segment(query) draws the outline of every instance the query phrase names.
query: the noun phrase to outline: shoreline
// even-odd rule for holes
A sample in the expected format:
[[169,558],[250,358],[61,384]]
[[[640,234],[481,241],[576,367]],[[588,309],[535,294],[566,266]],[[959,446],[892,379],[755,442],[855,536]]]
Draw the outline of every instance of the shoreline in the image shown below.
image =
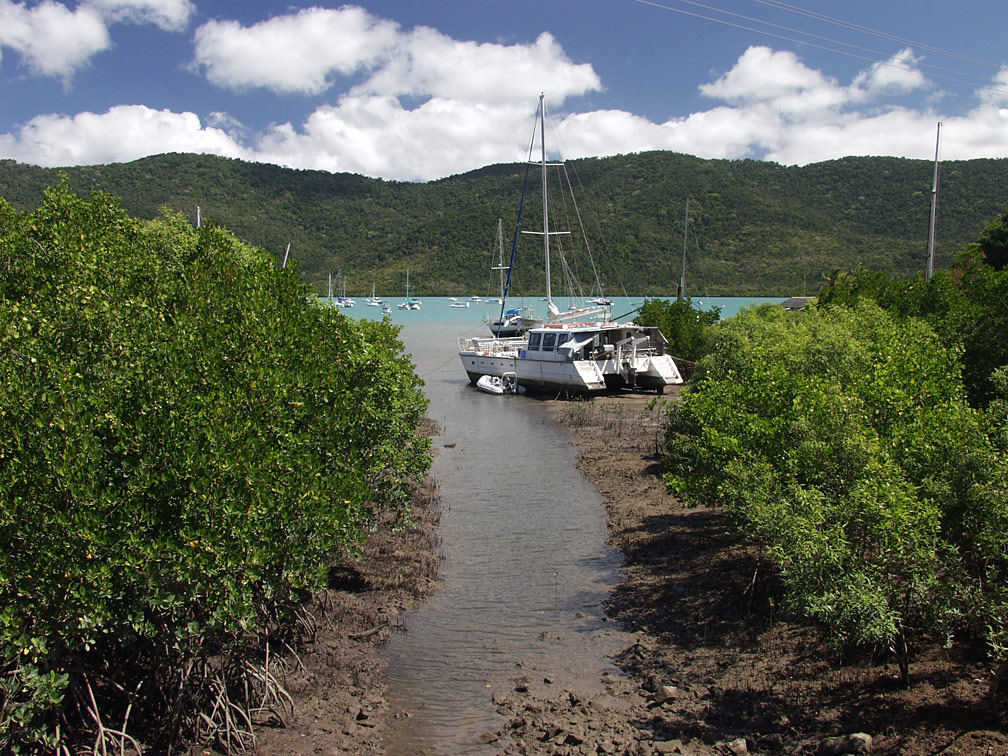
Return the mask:
[[438,570],[441,559],[436,543],[440,509],[434,480],[428,476],[414,491],[410,518],[414,527],[395,529],[394,517],[385,512],[378,518],[373,535],[362,545],[359,559],[346,556],[330,569],[329,587],[308,607],[315,619],[316,634],[301,646],[297,659],[287,656],[283,684],[294,699],[294,716],[282,726],[257,729],[256,756],[285,756],[316,753],[379,756],[385,753],[383,741],[385,725],[391,715],[387,698],[386,661],[382,650],[394,632],[402,630],[395,619],[404,612],[417,607],[437,589]]

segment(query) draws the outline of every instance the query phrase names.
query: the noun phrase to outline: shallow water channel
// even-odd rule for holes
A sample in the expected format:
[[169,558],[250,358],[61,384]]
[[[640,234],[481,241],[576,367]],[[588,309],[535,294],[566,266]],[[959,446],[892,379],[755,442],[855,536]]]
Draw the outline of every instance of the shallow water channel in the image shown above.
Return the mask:
[[388,647],[390,711],[394,714],[385,743],[390,756],[494,753],[496,749],[481,742],[479,737],[504,725],[490,698],[495,691],[513,691],[516,678],[526,677],[535,685],[550,677],[552,687],[573,689],[588,695],[603,695],[600,677],[616,670],[611,659],[625,644],[625,638],[604,617],[602,603],[619,576],[620,553],[606,545],[605,515],[600,494],[576,471],[576,451],[547,417],[543,401],[523,396],[484,395],[469,385],[457,355],[458,324],[405,325],[402,337],[426,383],[430,415],[443,429],[433,442],[438,452],[433,469],[443,507],[439,533],[443,557],[439,589],[421,608],[401,616],[406,630],[394,635]]

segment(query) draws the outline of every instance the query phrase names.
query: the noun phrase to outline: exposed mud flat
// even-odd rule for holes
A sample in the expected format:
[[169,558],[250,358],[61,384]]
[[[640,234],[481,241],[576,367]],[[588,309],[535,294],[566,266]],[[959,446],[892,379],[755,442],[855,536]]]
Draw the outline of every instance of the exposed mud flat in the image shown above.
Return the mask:
[[[570,431],[579,453],[579,467],[606,499],[610,538],[625,554],[624,579],[607,604],[609,617],[637,636],[617,661],[633,685],[620,682],[627,705],[618,724],[606,713],[596,731],[589,716],[581,719],[588,736],[583,744],[544,738],[537,747],[511,748],[507,753],[728,753],[803,754],[856,752],[867,745],[874,754],[939,754],[954,756],[1008,754],[1008,740],[987,702],[990,674],[981,649],[933,646],[919,649],[911,668],[911,686],[901,687],[896,662],[881,655],[837,658],[818,629],[779,617],[775,612],[775,575],[757,551],[732,533],[722,511],[684,507],[664,489],[659,456],[661,407],[675,398],[623,394],[583,403],[551,403],[548,411]],[[564,722],[583,705],[575,701],[556,712],[555,720]],[[870,739],[850,740],[853,733],[865,733]]]
[[[920,648],[911,667],[911,686],[902,688],[896,663],[883,655],[837,658],[818,629],[780,617],[775,611],[775,576],[756,550],[733,534],[722,511],[684,507],[664,490],[659,457],[661,408],[676,395],[660,397],[624,394],[580,402],[543,402],[544,411],[568,430],[578,452],[580,469],[605,498],[611,543],[625,553],[624,578],[605,603],[608,618],[633,638],[614,661],[622,672],[580,685],[560,682],[541,669],[517,667],[508,685],[485,692],[501,717],[501,726],[484,734],[482,742],[503,755],[524,754],[836,754],[866,752],[889,755],[1008,756],[1008,739],[986,701],[990,675],[980,648]],[[259,754],[383,754],[382,733],[391,716],[384,683],[382,646],[396,629],[396,615],[417,604],[436,587],[438,508],[432,486],[414,504],[416,529],[392,533],[382,530],[367,544],[362,559],[343,563],[334,573],[334,586],[318,609],[319,636],[301,652],[301,664],[286,681],[295,696],[297,713],[285,728],[260,731]]]

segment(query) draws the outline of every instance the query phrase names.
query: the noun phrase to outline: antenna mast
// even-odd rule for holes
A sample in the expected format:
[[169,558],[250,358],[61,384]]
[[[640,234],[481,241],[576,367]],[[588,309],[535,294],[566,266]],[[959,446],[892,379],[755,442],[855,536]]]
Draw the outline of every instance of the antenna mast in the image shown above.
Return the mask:
[[687,236],[689,213],[689,199],[687,196],[686,205],[683,241],[683,249],[681,275],[677,293],[677,299],[682,299],[685,291],[685,273],[686,265],[687,243]]
[[934,250],[936,218],[936,203],[938,187],[939,153],[941,123],[939,122],[937,126],[937,131],[932,192],[932,198],[929,229],[927,267],[926,265],[925,280],[931,280],[934,270]]

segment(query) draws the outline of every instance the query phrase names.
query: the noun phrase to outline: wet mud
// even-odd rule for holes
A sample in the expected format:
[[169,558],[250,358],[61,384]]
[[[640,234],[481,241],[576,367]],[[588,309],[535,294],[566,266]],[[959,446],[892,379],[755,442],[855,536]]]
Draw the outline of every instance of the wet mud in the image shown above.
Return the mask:
[[[991,676],[981,648],[936,643],[917,649],[909,687],[901,686],[897,664],[883,653],[837,655],[817,628],[779,615],[776,575],[757,549],[734,535],[722,511],[684,507],[667,493],[660,477],[660,415],[673,396],[618,395],[585,402],[543,402],[544,412],[565,429],[577,449],[580,469],[605,498],[610,541],[624,553],[623,579],[606,600],[606,618],[627,633],[627,644],[614,660],[619,671],[581,685],[557,682],[546,670],[516,667],[513,679],[486,694],[501,723],[483,734],[482,743],[500,754],[735,754],[915,754],[939,756],[1008,756],[1008,739],[986,699]],[[438,504],[432,484],[418,492],[412,531],[377,530],[360,559],[346,560],[334,570],[333,586],[319,602],[319,635],[300,652],[300,663],[287,683],[296,700],[296,715],[285,727],[260,732],[259,754],[383,754],[382,734],[391,718],[384,680],[382,646],[397,629],[396,617],[436,589]]]

